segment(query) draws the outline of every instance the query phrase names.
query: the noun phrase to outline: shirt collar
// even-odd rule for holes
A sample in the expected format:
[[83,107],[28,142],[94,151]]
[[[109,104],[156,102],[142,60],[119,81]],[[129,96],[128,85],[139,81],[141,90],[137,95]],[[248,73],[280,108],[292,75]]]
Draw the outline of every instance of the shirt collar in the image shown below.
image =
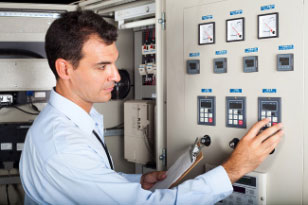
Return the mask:
[[51,105],[75,123],[78,127],[89,135],[91,134],[94,129],[95,125],[95,123],[99,123],[102,122],[103,118],[95,109],[92,105],[92,107],[90,111],[90,115],[84,110],[79,106],[73,102],[57,93],[54,89],[52,89],[50,95],[49,104]]

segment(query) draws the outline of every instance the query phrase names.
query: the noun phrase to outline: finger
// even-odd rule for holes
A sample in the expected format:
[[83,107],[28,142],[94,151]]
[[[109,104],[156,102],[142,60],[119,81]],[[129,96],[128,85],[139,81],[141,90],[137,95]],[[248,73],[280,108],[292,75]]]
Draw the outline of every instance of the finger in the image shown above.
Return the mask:
[[167,171],[161,171],[159,174],[158,179],[159,181],[163,180],[167,177],[166,172]]
[[246,138],[250,138],[251,139],[255,137],[259,132],[261,128],[262,128],[267,124],[268,124],[270,120],[267,118],[264,119],[258,122],[253,125],[245,136]]
[[284,131],[282,130],[279,131],[275,134],[263,142],[262,146],[265,148],[265,152],[268,154],[273,151],[280,141],[283,135],[284,135]]
[[144,182],[149,183],[156,183],[156,182],[164,179],[165,178],[164,174],[165,176],[165,172],[163,171],[157,171],[149,173],[145,176],[145,178]]
[[279,123],[271,127],[266,129],[261,133],[257,136],[256,141],[257,143],[261,143],[269,137],[274,134],[278,131],[282,129],[283,127],[282,123]]

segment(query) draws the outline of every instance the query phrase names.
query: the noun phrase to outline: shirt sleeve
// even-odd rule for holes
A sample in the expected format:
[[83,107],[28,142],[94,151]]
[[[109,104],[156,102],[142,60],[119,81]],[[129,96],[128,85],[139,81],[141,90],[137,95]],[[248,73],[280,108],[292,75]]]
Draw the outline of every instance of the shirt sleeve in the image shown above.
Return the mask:
[[227,196],[232,192],[232,187],[229,179],[223,167],[219,167],[192,180],[188,180],[182,184],[172,189],[158,189],[153,192],[142,189],[141,185],[132,178],[137,177],[120,174],[106,167],[105,163],[99,161],[101,160],[96,153],[91,154],[81,152],[75,153],[56,154],[45,166],[44,189],[49,191],[41,194],[42,203],[55,204],[147,204],[213,204]]
[[141,179],[141,176],[143,175],[139,174],[127,174],[120,172],[117,173],[128,180],[128,181],[133,182],[140,183]]

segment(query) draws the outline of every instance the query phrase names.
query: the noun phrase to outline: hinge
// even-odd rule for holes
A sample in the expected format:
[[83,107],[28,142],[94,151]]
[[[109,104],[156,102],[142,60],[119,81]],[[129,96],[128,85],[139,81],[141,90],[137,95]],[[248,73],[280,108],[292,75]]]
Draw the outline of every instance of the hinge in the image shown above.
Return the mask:
[[161,24],[162,30],[165,30],[166,28],[166,23],[165,12],[163,12],[161,13],[161,17],[162,18],[158,19],[158,23]]
[[166,148],[163,148],[162,151],[162,153],[159,157],[160,160],[162,161],[163,167],[166,167],[166,156],[167,158],[166,153]]

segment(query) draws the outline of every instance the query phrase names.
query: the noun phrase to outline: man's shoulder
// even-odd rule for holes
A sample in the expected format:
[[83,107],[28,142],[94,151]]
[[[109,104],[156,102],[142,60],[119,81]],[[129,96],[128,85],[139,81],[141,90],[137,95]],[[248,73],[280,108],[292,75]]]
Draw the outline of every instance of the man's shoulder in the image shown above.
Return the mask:
[[86,138],[84,133],[67,117],[59,111],[58,111],[51,106],[47,106],[40,114],[36,119],[31,127],[27,136],[31,138],[31,142],[39,154],[46,160],[53,155],[63,151],[69,147],[76,142],[85,143]]

